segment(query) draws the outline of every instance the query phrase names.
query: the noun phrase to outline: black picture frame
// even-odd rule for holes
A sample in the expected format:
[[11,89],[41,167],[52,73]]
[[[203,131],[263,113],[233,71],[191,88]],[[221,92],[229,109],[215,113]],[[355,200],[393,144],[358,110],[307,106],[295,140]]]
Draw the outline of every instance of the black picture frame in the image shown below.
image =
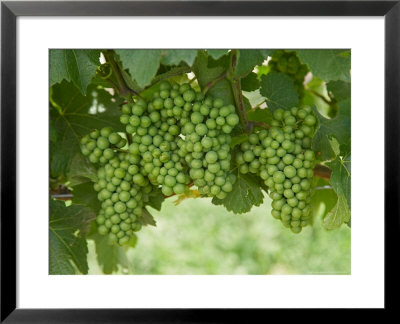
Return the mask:
[[263,316],[268,309],[249,310],[239,309],[101,309],[22,309],[16,308],[17,295],[16,290],[16,164],[16,43],[17,39],[16,20],[18,16],[384,16],[385,22],[385,217],[385,310],[393,310],[396,306],[394,292],[399,281],[396,267],[389,266],[389,262],[398,257],[398,245],[400,205],[399,184],[399,167],[400,145],[399,141],[400,109],[400,0],[394,1],[154,1],[131,1],[127,2],[109,1],[100,2],[78,1],[65,2],[55,1],[35,1],[23,2],[5,1],[1,3],[1,320],[6,323],[166,323],[237,322],[243,315],[247,320],[240,321],[254,323],[259,316]]

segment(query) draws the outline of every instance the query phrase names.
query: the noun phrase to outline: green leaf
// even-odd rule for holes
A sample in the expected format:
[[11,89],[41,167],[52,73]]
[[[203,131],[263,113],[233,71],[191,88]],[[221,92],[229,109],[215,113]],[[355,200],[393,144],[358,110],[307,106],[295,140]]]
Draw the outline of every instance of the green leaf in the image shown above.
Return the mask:
[[84,94],[86,94],[86,90],[92,79],[95,76],[98,65],[100,65],[100,50],[73,49],[75,50],[67,49],[52,49],[50,52],[50,86],[51,86],[57,83],[61,83],[64,79],[68,81],[72,81],[77,88]]
[[146,50],[142,49],[130,50],[124,49],[120,49],[115,51],[119,56],[124,68],[129,69],[130,74],[137,83],[139,87],[143,88],[151,83],[152,80],[156,74],[160,64],[161,56],[162,51],[157,49],[152,49]]
[[351,165],[350,156],[343,158],[338,156],[332,161],[326,164],[333,171],[330,178],[330,182],[333,188],[339,197],[340,195],[344,196],[350,208],[351,205]]
[[351,97],[351,85],[349,82],[339,81],[332,81],[328,83],[327,84],[327,90],[332,94],[336,101],[341,101],[347,99]]
[[67,177],[69,180],[69,186],[73,186],[90,181],[97,181],[97,170],[89,160],[85,156],[78,152],[72,159],[69,171]]
[[50,274],[76,274],[71,261],[81,273],[88,274],[88,268],[86,256],[88,251],[85,237],[90,227],[90,223],[95,217],[94,213],[89,209],[83,206],[75,205],[66,207],[64,202],[60,201],[50,200],[50,216],[49,233],[50,237],[49,244],[49,270]]
[[332,80],[337,80],[350,81],[350,73],[351,59],[350,55],[343,55],[350,52],[349,50],[341,49],[325,49],[319,50],[309,49],[307,50],[297,50],[297,53],[302,62],[307,64],[311,70],[312,74],[328,82]]
[[336,205],[333,208],[325,217],[323,223],[323,224],[325,228],[330,230],[339,228],[343,223],[348,223],[350,220],[350,210],[345,197],[344,195],[339,195],[338,198]]
[[146,208],[143,208],[142,211],[142,215],[140,219],[141,222],[143,226],[151,225],[152,226],[156,226],[156,221],[155,221],[153,216],[148,212]]
[[350,212],[351,204],[351,157],[350,155],[343,158],[339,155],[340,151],[337,142],[334,137],[331,141],[332,148],[337,155],[335,159],[326,165],[333,171],[330,178],[330,183],[332,186],[338,197],[337,202],[333,209],[328,213],[324,219],[324,226],[328,229],[334,229],[339,227],[344,223],[349,223],[351,219],[351,210]]
[[233,187],[233,190],[223,199],[213,198],[212,203],[216,205],[224,205],[228,211],[231,211],[236,214],[246,213],[246,212],[250,211],[253,206],[259,206],[263,201],[264,196],[260,188],[260,184],[258,180],[253,176],[248,174],[244,175],[239,173],[237,175],[237,179]]
[[[208,65],[209,57],[205,51],[199,51],[193,66],[193,71],[197,78],[200,88],[203,89],[210,82],[214,80],[224,73],[225,69],[223,65],[210,68]],[[215,83],[215,85],[206,93],[216,98],[220,98],[224,100],[225,104],[234,104],[234,100],[230,83],[227,79],[223,79]]]
[[101,204],[97,197],[98,193],[94,190],[92,182],[86,182],[73,186],[72,188],[73,194],[73,198],[72,200],[73,204],[77,204],[85,206],[93,210],[96,214],[100,211],[101,207]]
[[346,100],[342,101],[337,104],[338,108],[337,114],[334,118],[330,119],[324,117],[317,112],[319,120],[319,127],[316,132],[313,139],[313,150],[317,153],[317,158],[323,161],[336,157],[329,140],[334,136],[340,145],[343,143],[348,143],[350,139],[351,133],[350,99]]
[[167,65],[178,65],[182,62],[186,63],[190,66],[192,66],[196,57],[198,49],[170,49],[166,51],[165,50],[165,55],[163,56],[161,60],[162,64]]
[[249,102],[251,107],[253,107],[253,108],[258,106],[267,100],[266,99],[266,98],[260,94],[260,89],[257,89],[257,90],[249,92],[245,91],[242,91],[244,96],[244,98],[248,99]]
[[232,137],[232,141],[231,142],[230,147],[233,148],[242,143],[248,140],[248,136],[245,134],[240,134],[242,135]]
[[97,258],[99,264],[102,268],[104,274],[110,274],[118,270],[118,264],[126,268],[130,268],[130,264],[128,259],[124,248],[119,246],[116,244],[110,245],[108,242],[108,236],[96,234],[91,237],[95,242]]
[[228,54],[228,49],[208,49],[207,52],[213,59],[217,60],[223,56],[227,54]]
[[247,113],[248,119],[251,121],[256,121],[263,122],[267,124],[269,124],[272,122],[273,118],[273,117],[270,110],[265,108],[257,108],[253,109]]
[[266,50],[250,49],[240,49],[242,50],[238,50],[238,54],[237,63],[235,69],[235,75],[242,77],[246,75],[254,69],[256,65],[260,65],[267,57],[268,56]]
[[269,109],[273,111],[279,108],[284,109],[289,109],[298,105],[299,101],[299,98],[293,82],[291,78],[285,74],[278,72],[270,72],[270,73],[261,77],[261,89],[260,94],[267,98],[267,104]]
[[150,193],[148,197],[149,200],[148,200],[146,204],[151,207],[159,211],[161,210],[161,208],[162,204],[165,199],[163,194],[159,188],[154,188]]
[[333,137],[329,139],[330,144],[333,151],[336,156],[339,155],[340,155],[340,145],[336,139],[337,138]]
[[70,83],[64,81],[60,84],[54,85],[51,89],[52,102],[61,109],[50,109],[50,121],[57,133],[57,142],[51,142],[50,149],[50,168],[52,176],[65,175],[69,172],[71,161],[76,155],[80,153],[80,138],[84,135],[95,129],[99,129],[106,126],[111,126],[117,131],[124,131],[123,125],[119,122],[120,110],[118,98],[113,97],[103,89],[99,89],[93,86],[89,86],[87,96],[81,95],[79,91]]
[[241,89],[244,91],[253,91],[259,88],[260,86],[260,82],[256,73],[252,72],[245,77],[246,78],[241,79]]

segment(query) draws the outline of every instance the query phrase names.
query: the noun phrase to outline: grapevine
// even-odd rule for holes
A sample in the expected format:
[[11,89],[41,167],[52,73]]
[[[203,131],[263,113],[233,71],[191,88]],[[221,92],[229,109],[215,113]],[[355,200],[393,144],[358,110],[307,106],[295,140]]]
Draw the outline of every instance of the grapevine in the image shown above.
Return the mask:
[[[86,217],[74,224],[64,224],[57,236],[61,238],[65,227],[72,230],[64,241],[83,240],[75,245],[84,246],[87,238],[95,241],[97,253],[101,253],[103,243],[119,252],[135,246],[145,232],[137,233],[148,225],[156,225],[153,209],[161,211],[165,199],[176,196],[176,205],[189,198],[209,198],[210,204],[222,206],[235,217],[251,212],[252,208],[268,202],[266,217],[288,235],[300,238],[314,230],[316,217],[320,217],[324,228],[331,230],[351,222],[350,172],[351,152],[350,127],[350,50],[266,50],[260,49],[200,50],[115,50],[85,50],[74,56],[76,50],[52,50],[50,98],[50,210],[81,211]],[[56,61],[76,56],[79,69],[79,78],[63,70],[67,63]],[[60,250],[57,255],[67,255],[83,274],[87,271],[76,263],[75,255],[86,251]],[[333,62],[338,71],[332,71],[323,60]],[[65,205],[58,204],[60,199],[69,200]]]

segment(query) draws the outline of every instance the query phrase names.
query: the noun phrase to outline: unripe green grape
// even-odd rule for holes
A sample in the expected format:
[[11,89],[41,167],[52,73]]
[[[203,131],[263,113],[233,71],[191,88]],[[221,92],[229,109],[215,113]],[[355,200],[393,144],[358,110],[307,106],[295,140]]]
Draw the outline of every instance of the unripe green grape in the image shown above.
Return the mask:
[[253,161],[255,157],[253,152],[249,150],[247,152],[246,150],[243,154],[243,157],[244,161],[249,162]]
[[216,163],[212,163],[214,164],[209,164],[208,166],[208,170],[213,173],[217,173],[221,169],[220,164]]
[[296,174],[296,169],[292,166],[289,165],[285,167],[283,173],[284,171],[285,176],[289,178],[293,178]]
[[280,184],[278,183],[283,183],[285,179],[285,175],[284,173],[280,171],[277,171],[273,173],[273,178],[274,182]]
[[290,205],[286,204],[284,204],[281,209],[281,213],[285,215],[289,215],[291,214],[293,209]]
[[304,124],[308,126],[314,126],[316,123],[316,118],[312,115],[311,114],[307,115],[304,119]]
[[200,136],[203,136],[207,134],[208,130],[206,125],[204,124],[197,124],[195,128],[196,133]]
[[103,226],[99,226],[98,229],[98,233],[102,235],[104,235],[108,234],[108,228],[106,226],[102,225]]
[[271,212],[271,215],[276,219],[281,219],[281,212],[277,210],[273,209]]
[[219,115],[216,119],[216,124],[220,126],[224,125],[225,123],[225,118],[220,116]]
[[134,183],[140,185],[144,185],[145,183],[145,179],[142,174],[138,173],[140,174],[135,174],[132,179]]
[[205,157],[206,162],[207,160],[207,163],[214,163],[218,160],[218,156],[216,152],[212,151],[211,151],[207,152],[207,153]]
[[196,95],[194,91],[192,90],[185,90],[187,91],[183,92],[183,99],[187,102],[191,102],[195,100]]
[[216,99],[214,99],[213,103],[213,107],[217,108],[221,108],[222,107],[224,103],[222,99],[218,98]]
[[232,183],[230,182],[225,182],[224,186],[223,184],[221,188],[224,192],[228,193],[232,191],[233,189]]
[[100,132],[96,129],[97,130],[92,130],[94,131],[90,132],[89,136],[93,139],[96,139],[100,136]]
[[184,184],[178,183],[173,187],[173,191],[177,194],[181,194],[185,192],[186,186]]
[[278,164],[280,162],[280,158],[277,156],[275,156],[267,159],[267,163],[274,165],[274,164]]
[[302,228],[303,227],[292,227],[290,228],[292,232],[296,234],[301,232]]

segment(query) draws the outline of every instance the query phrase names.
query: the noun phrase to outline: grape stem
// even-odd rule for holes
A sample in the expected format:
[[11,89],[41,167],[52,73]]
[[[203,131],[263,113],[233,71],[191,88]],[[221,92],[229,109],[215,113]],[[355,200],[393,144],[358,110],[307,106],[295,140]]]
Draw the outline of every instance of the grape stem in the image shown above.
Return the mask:
[[235,100],[236,108],[238,114],[242,125],[244,129],[248,132],[250,131],[251,127],[254,127],[254,125],[249,125],[249,123],[243,99],[243,94],[242,94],[240,77],[235,76],[235,70],[237,62],[237,51],[233,49],[230,53],[230,60],[231,58],[230,65],[228,71],[228,80],[230,81],[233,95]]
[[315,166],[313,172],[314,170],[314,176],[319,177],[324,179],[329,180],[331,176],[332,170],[325,166],[319,164]]
[[261,121],[248,121],[247,128],[250,132],[255,128],[253,127],[258,127],[263,128],[268,130],[270,129],[270,125],[265,123]]
[[118,65],[114,59],[113,52],[108,50],[104,50],[103,54],[106,60],[110,65],[112,72],[114,75],[118,83],[118,85],[114,85],[114,86],[116,90],[120,95],[124,97],[128,97],[130,93],[140,98],[140,97],[139,93],[138,93],[130,88],[129,88],[124,79],[120,71],[120,69]]

